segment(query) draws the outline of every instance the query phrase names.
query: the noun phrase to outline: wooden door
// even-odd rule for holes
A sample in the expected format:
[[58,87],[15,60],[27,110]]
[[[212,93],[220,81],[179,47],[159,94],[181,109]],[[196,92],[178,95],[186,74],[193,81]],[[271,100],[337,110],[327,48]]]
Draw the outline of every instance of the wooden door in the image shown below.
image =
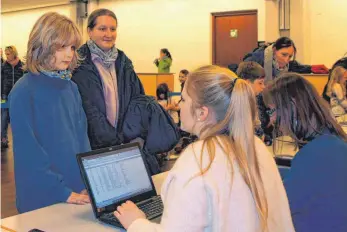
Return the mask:
[[252,50],[257,47],[258,39],[257,10],[251,10],[249,11],[238,11],[232,12],[212,13],[212,59],[214,64],[227,67],[230,64],[239,64],[246,53],[253,51]]

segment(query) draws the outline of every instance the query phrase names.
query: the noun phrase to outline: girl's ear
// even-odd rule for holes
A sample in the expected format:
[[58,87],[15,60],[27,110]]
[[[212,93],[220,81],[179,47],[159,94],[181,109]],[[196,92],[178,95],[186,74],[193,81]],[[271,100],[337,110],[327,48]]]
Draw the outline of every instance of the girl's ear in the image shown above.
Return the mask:
[[196,110],[196,114],[198,119],[198,121],[205,121],[207,119],[210,112],[208,107],[204,106]]

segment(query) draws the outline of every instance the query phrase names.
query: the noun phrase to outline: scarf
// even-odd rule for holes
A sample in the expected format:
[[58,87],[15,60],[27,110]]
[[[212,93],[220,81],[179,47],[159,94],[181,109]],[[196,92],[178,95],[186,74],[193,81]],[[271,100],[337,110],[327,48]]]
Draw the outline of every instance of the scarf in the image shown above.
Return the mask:
[[267,47],[264,52],[264,61],[265,79],[265,84],[269,83],[271,81],[275,78],[279,76],[281,73],[286,72],[288,71],[289,67],[289,65],[287,65],[283,68],[279,68],[279,66],[277,62],[274,57],[273,52],[273,45],[271,45]]
[[97,44],[92,40],[88,40],[87,43],[91,53],[97,55],[101,60],[104,66],[108,68],[115,62],[118,56],[118,51],[116,47],[114,45],[109,51],[105,52],[97,46]]
[[62,70],[64,71],[41,71],[41,73],[50,77],[62,79],[67,80],[71,80],[72,75],[71,71],[67,70]]

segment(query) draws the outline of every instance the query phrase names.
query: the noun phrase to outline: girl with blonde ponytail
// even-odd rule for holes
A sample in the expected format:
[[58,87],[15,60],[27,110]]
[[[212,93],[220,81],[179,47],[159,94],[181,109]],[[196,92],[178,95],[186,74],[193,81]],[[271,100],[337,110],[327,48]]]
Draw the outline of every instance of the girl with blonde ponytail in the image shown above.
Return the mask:
[[186,148],[169,174],[162,188],[162,197],[164,204],[164,213],[160,225],[152,223],[146,220],[142,212],[132,203],[128,202],[118,208],[115,214],[128,231],[178,231],[201,232],[206,231],[225,232],[290,232],[294,231],[286,194],[274,160],[264,144],[254,136],[254,122],[257,111],[254,93],[251,88],[244,80],[238,79],[234,73],[226,69],[216,66],[204,66],[189,74],[186,84],[182,93],[181,112],[182,129],[198,136],[199,140]]

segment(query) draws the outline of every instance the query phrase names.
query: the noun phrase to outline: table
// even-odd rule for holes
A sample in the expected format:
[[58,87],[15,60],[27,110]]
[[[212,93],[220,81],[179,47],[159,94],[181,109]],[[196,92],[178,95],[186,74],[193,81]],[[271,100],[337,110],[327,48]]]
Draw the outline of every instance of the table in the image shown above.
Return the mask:
[[[95,219],[92,209],[90,205],[77,205],[61,203],[29,212],[6,218],[1,221],[1,231],[6,232],[26,232],[35,228],[48,232],[114,232],[123,232],[124,230],[104,224]],[[161,186],[167,176],[167,172],[152,176],[152,178],[156,189],[159,195],[160,194]]]
[[299,74],[301,75],[307,79],[317,90],[320,96],[321,95],[322,95],[324,88],[328,81],[328,74]]
[[145,94],[148,95],[156,97],[156,90],[159,84],[164,83],[168,85],[170,91],[174,91],[174,73],[137,73],[137,74],[139,78],[140,79],[145,91]]

